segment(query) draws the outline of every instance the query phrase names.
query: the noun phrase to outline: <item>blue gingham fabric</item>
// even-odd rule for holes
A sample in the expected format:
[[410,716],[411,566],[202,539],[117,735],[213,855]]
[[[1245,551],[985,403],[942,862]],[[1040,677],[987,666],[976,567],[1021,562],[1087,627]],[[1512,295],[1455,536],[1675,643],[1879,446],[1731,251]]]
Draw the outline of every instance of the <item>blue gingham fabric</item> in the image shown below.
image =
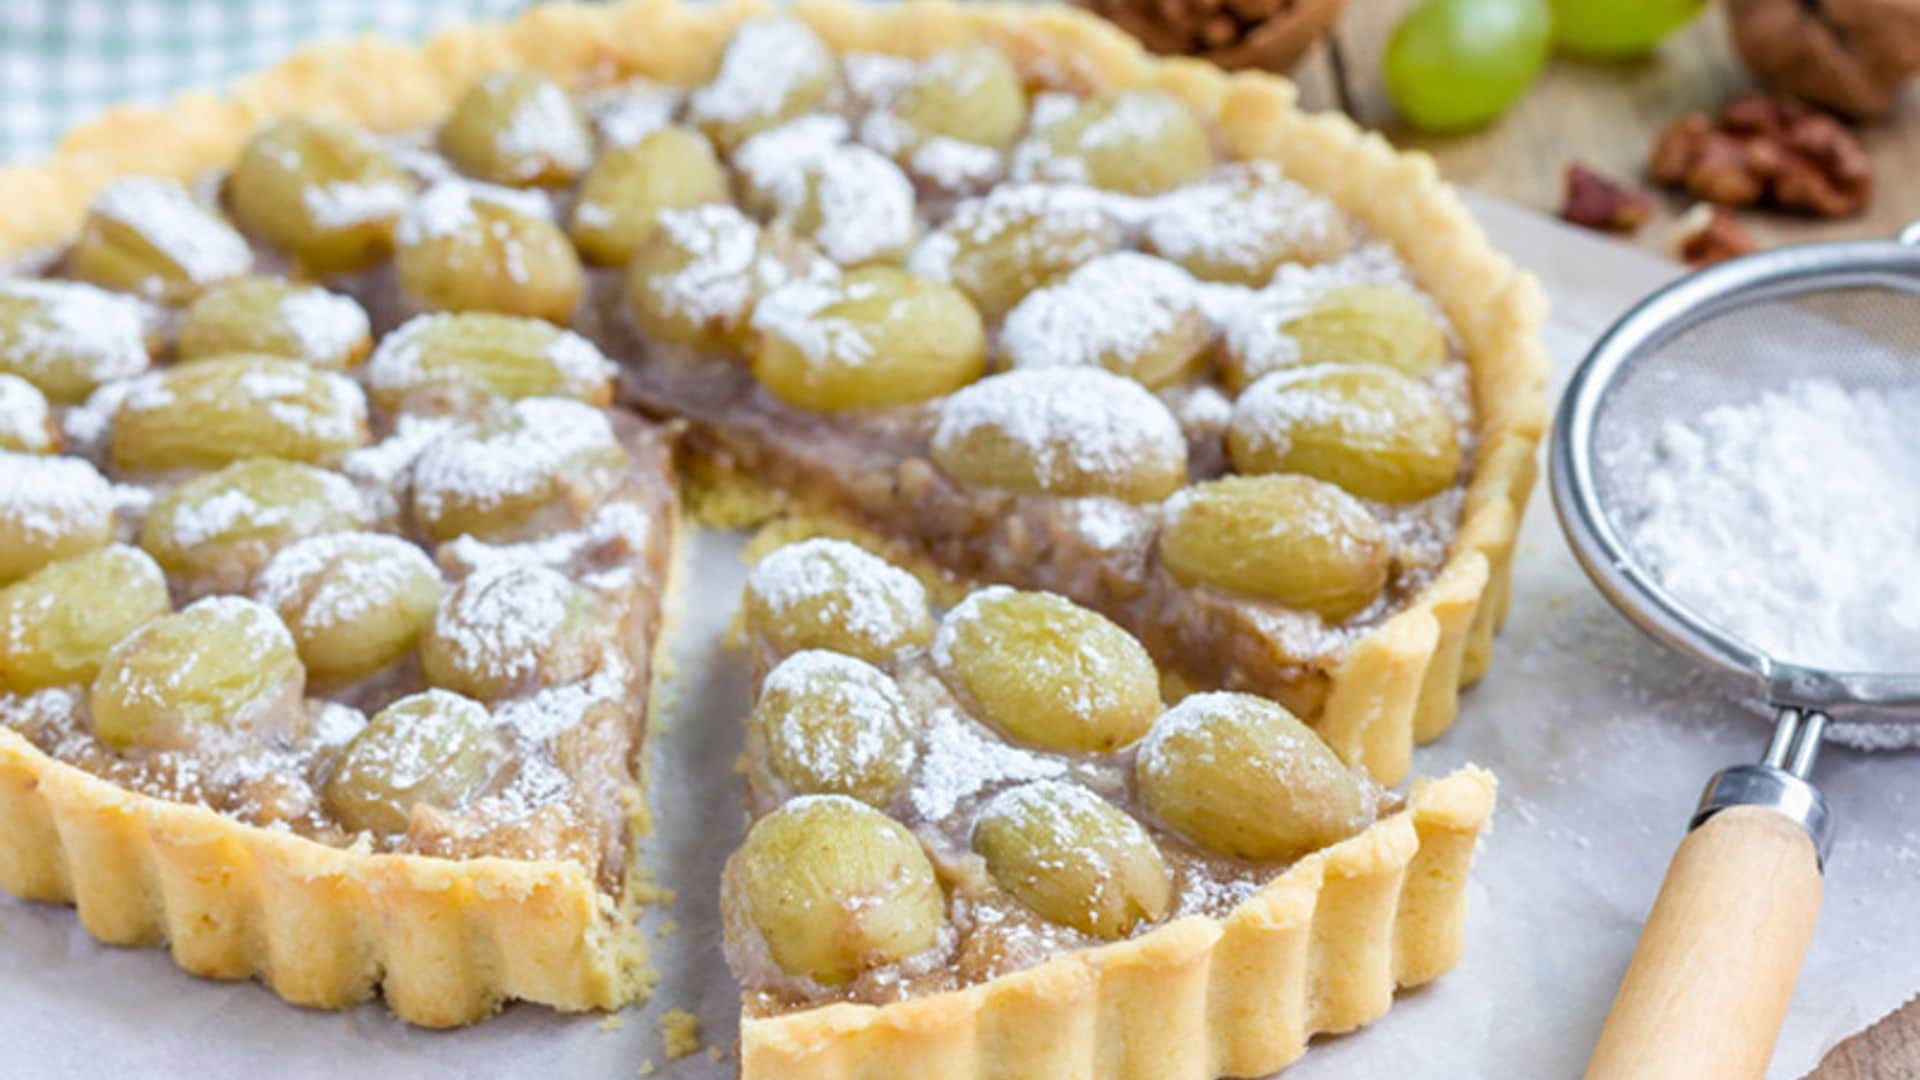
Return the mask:
[[530,0],[0,0],[0,163],[28,162],[46,156],[64,132],[117,104],[158,105],[187,89],[214,89],[272,65],[307,43],[372,34],[396,40],[418,40],[458,23],[505,18],[530,5]]

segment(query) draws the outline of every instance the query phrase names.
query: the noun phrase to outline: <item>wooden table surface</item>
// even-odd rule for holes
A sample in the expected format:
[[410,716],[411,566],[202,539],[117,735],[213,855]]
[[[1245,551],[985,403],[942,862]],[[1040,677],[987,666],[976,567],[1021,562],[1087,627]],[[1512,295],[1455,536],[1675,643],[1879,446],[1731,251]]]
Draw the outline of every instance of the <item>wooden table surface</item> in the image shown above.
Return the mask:
[[[1492,127],[1474,134],[1436,140],[1411,131],[1395,115],[1380,76],[1380,61],[1394,24],[1418,0],[1349,0],[1330,42],[1318,48],[1293,73],[1307,107],[1342,109],[1402,146],[1432,153],[1447,180],[1552,214],[1562,206],[1564,168],[1574,160],[1616,179],[1641,184],[1653,141],[1669,121],[1689,110],[1715,111],[1725,100],[1753,84],[1730,46],[1718,7],[1666,42],[1648,61],[1598,65],[1555,59],[1532,90]],[[1915,81],[1889,119],[1859,132],[1874,169],[1875,195],[1865,212],[1849,219],[1821,220],[1750,211],[1740,217],[1761,247],[1801,241],[1890,237],[1920,216],[1920,80]],[[1920,1080],[1920,996],[1877,1024],[1834,1048],[1812,1075],[1813,1080]],[[1668,255],[1677,218],[1693,204],[1684,195],[1654,192],[1655,215],[1628,241]]]

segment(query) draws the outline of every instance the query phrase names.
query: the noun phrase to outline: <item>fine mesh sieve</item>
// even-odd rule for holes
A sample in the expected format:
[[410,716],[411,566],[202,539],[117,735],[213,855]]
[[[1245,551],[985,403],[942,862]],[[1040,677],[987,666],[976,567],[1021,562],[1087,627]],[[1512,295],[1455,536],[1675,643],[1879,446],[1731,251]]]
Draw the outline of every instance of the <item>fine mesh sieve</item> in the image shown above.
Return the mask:
[[1556,417],[1549,458],[1555,507],[1578,561],[1613,605],[1648,634],[1722,677],[1736,691],[1775,708],[1776,729],[1759,764],[1729,767],[1710,780],[1645,928],[1592,1060],[1589,1076],[1757,1076],[1765,1070],[1818,909],[1821,867],[1830,845],[1834,817],[1810,776],[1828,719],[1873,725],[1920,722],[1920,671],[1843,671],[1805,666],[1767,652],[1696,611],[1667,590],[1631,541],[1640,485],[1659,462],[1653,450],[1663,427],[1812,378],[1869,393],[1920,384],[1920,224],[1894,242],[1807,245],[1736,260],[1680,280],[1634,307],[1595,345],[1571,380]]

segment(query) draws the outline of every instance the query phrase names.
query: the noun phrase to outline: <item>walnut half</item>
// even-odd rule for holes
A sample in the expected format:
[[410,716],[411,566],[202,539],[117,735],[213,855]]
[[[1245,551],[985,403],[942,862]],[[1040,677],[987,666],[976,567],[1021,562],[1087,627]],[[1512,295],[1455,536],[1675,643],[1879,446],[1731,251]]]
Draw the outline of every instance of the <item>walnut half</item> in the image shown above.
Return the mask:
[[1728,0],[1727,11],[1734,41],[1746,65],[1775,89],[1859,119],[1886,114],[1901,83],[1920,66],[1920,0]]

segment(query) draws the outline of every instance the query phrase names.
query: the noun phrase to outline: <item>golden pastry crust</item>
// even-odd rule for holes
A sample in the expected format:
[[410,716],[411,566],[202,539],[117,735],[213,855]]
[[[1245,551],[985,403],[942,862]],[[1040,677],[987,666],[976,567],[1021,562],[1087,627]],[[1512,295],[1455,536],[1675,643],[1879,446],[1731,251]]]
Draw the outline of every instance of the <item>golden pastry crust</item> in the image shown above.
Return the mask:
[[1463,948],[1466,888],[1474,848],[1494,807],[1492,775],[1470,767],[1437,782],[1415,785],[1407,808],[1347,840],[1302,859],[1223,918],[1184,917],[1134,939],[1064,954],[1035,967],[960,990],[883,1006],[834,1004],[780,1016],[742,1019],[742,1076],[792,1080],[845,1080],[869,1076],[911,1076],[928,1080],[974,1080],[987,1077],[1150,1076],[1262,1076],[1296,1061],[1313,1035],[1357,1029],[1387,1012],[1396,988],[1420,985],[1454,966]]
[[[183,968],[221,978],[259,977],[291,1002],[339,1008],[383,991],[397,1015],[431,1027],[473,1022],[512,997],[573,1009],[615,1006],[644,992],[640,943],[583,869],[571,864],[433,858],[338,849],[126,791],[47,757],[10,731],[0,733],[0,887],[27,898],[75,904],[88,931],[113,944],[169,943]],[[879,1008],[842,1004],[744,1024],[745,1074],[784,1077],[882,1075],[906,1061],[917,1076],[1077,1075],[1124,1047],[1124,1072],[1170,1075],[1259,1074],[1295,1059],[1312,1033],[1358,1027],[1386,1010],[1394,986],[1422,983],[1453,965],[1460,951],[1468,864],[1492,806],[1492,777],[1471,770],[1415,791],[1408,811],[1301,862],[1223,920],[1192,918],[966,990]],[[1024,70],[1048,69],[1081,90],[1157,85],[1214,122],[1233,158],[1268,158],[1386,238],[1458,328],[1472,371],[1480,448],[1450,566],[1404,610],[1352,646],[1336,673],[1319,729],[1333,747],[1389,784],[1404,777],[1413,744],[1437,737],[1452,722],[1458,688],[1480,676],[1509,597],[1512,548],[1545,424],[1544,298],[1537,284],[1493,251],[1424,155],[1402,155],[1341,117],[1298,112],[1291,84],[1264,73],[1228,74],[1199,61],[1151,59],[1114,27],[1069,8],[929,2],[872,8],[825,0],[793,8],[837,49],[920,55],[982,40],[1000,47]],[[329,113],[386,133],[435,123],[477,75],[518,66],[569,78],[640,75],[685,86],[705,76],[736,26],[771,9],[755,2],[683,7],[677,0],[636,0],[608,7],[540,6],[512,23],[452,29],[416,48],[370,40],[308,49],[224,95],[189,93],[163,109],[122,108],[68,134],[48,163],[0,169],[0,259],[24,255],[71,237],[95,193],[121,175],[196,176],[231,164],[247,136],[265,120],[296,110]]]

